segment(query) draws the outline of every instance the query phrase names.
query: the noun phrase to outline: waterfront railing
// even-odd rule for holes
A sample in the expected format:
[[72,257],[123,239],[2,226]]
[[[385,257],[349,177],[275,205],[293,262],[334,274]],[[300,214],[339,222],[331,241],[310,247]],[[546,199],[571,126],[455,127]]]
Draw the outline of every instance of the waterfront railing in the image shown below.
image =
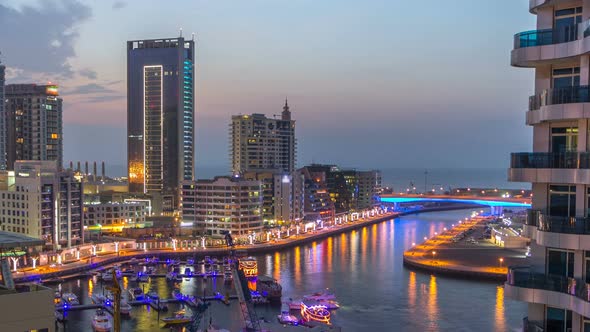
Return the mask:
[[549,215],[540,210],[529,210],[527,213],[527,219],[525,223],[528,225],[537,227],[541,231],[567,234],[590,235],[590,218],[586,217],[576,217],[554,216]]

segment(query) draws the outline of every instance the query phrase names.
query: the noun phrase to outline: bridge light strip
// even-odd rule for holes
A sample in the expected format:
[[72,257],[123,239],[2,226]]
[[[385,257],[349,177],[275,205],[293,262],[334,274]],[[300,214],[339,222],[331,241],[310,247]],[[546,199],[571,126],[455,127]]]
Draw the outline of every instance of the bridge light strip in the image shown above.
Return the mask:
[[528,203],[509,202],[488,200],[463,199],[435,198],[424,198],[398,197],[383,197],[380,202],[391,203],[400,203],[423,202],[434,202],[457,203],[470,204],[487,206],[494,207],[513,207],[530,208],[532,204]]

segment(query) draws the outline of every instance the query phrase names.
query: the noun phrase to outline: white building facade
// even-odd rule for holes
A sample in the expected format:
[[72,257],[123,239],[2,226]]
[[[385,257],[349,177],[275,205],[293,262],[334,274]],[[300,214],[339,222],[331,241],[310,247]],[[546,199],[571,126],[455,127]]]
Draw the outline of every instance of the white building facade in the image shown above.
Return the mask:
[[84,223],[86,226],[99,225],[119,225],[123,227],[134,227],[137,225],[144,225],[148,211],[148,204],[145,202],[125,202],[121,203],[117,202],[112,202],[110,203],[90,203],[84,205]]
[[217,177],[211,180],[186,181],[182,183],[181,198],[182,221],[185,225],[191,223],[200,234],[222,237],[228,231],[233,235],[247,235],[254,232],[258,233],[262,230],[263,224],[261,211],[262,207],[262,189],[260,181],[252,181],[234,177]]
[[530,268],[509,268],[505,289],[507,297],[529,303],[524,323],[527,331],[590,331],[590,125],[590,23],[590,0],[530,0],[530,12],[538,17],[536,30],[516,34],[511,59],[512,66],[535,69],[534,95],[530,97],[528,110],[526,114],[526,124],[533,127],[533,152],[513,153],[508,176],[511,181],[532,183],[533,199],[523,234],[531,239],[531,249]]
[[5,173],[0,184],[0,226],[3,231],[18,233],[45,240],[46,245],[56,249],[73,246],[82,242],[83,211],[83,194],[82,183],[75,178],[72,171],[58,171],[57,161],[15,161],[15,170]]

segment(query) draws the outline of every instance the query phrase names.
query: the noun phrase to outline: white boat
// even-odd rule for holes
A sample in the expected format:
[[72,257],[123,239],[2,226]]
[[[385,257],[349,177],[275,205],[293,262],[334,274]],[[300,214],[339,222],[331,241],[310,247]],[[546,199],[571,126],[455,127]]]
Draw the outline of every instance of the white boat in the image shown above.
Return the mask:
[[176,280],[176,273],[172,271],[171,271],[166,274],[166,280],[168,281],[172,281]]
[[182,311],[176,312],[174,316],[167,317],[162,319],[163,322],[170,325],[175,324],[184,324],[192,321],[193,317],[188,315],[186,315],[184,310],[180,310]]
[[303,300],[321,301],[326,300],[335,300],[336,298],[335,294],[330,291],[329,289],[325,289],[325,290],[307,295],[303,296]]
[[148,282],[149,280],[149,276],[145,274],[140,274],[136,277],[135,281],[138,282]]
[[152,291],[150,291],[146,293],[147,297],[148,297],[153,300],[155,300],[159,299],[159,296],[156,291],[150,290]]
[[120,313],[124,315],[129,315],[131,311],[132,307],[131,306],[127,301],[123,300],[121,300],[120,305]]
[[137,301],[143,301],[145,298],[145,296],[141,288],[135,287],[137,288],[132,288],[128,290],[129,294],[131,299]]
[[109,318],[105,312],[101,309],[98,309],[95,314],[92,321],[92,326],[94,330],[94,331],[109,332],[110,332],[112,328],[112,324]]
[[289,311],[282,311],[281,314],[277,315],[277,320],[278,318],[279,323],[287,325],[297,325],[299,324],[299,320],[294,316],[289,313]]
[[106,273],[102,273],[101,278],[104,281],[112,281],[113,279],[113,277],[112,272],[104,272]]
[[76,295],[72,293],[64,293],[62,296],[62,300],[68,304],[69,305],[76,305],[80,304],[78,299]]
[[91,296],[91,299],[94,304],[103,304],[107,298],[107,297],[102,294],[98,293],[96,293]]

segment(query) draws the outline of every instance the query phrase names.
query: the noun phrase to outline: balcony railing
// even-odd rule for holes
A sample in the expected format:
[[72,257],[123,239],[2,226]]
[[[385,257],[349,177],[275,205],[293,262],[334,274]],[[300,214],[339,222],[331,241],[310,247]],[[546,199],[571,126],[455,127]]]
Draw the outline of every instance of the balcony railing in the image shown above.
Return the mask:
[[586,283],[582,280],[563,276],[548,275],[543,273],[534,272],[530,267],[510,267],[507,276],[507,284],[517,287],[552,291],[567,294],[578,298],[586,302],[590,302],[590,284]]
[[549,45],[569,42],[579,39],[578,29],[584,28],[576,24],[568,26],[562,27],[558,29],[547,29],[527,31],[515,34],[514,39],[514,49],[529,47]]
[[590,102],[590,86],[585,85],[583,86],[574,86],[562,88],[550,89],[545,90],[539,94],[529,97],[529,111],[537,110],[544,106],[563,104]]
[[535,152],[531,153],[511,153],[511,168],[521,169],[522,168],[531,168],[535,169],[542,168],[565,169],[590,169],[590,152],[570,152],[556,153]]
[[551,216],[539,210],[529,210],[527,213],[526,225],[535,226],[541,231],[566,234],[590,235],[590,218],[586,217],[573,217]]

